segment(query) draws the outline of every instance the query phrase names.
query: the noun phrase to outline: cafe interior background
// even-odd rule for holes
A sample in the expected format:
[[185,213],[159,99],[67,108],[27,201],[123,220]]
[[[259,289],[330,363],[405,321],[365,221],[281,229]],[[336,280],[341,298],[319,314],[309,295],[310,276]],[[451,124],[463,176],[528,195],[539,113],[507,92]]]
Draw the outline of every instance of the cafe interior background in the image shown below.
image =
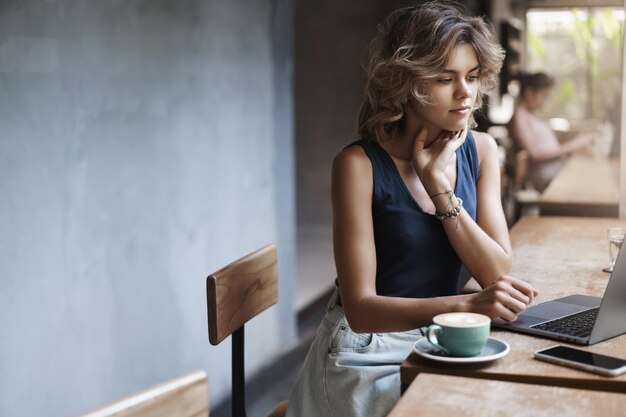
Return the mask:
[[[331,242],[330,167],[333,155],[355,138],[356,116],[361,98],[361,61],[378,22],[390,11],[416,1],[256,0],[151,0],[135,1],[0,0],[0,315],[0,416],[72,416],[198,367],[208,372],[212,413],[222,416],[230,395],[230,341],[214,346],[208,345],[205,282],[207,274],[266,243],[277,243],[279,256],[279,303],[246,326],[246,372],[252,398],[270,381],[281,380],[280,364],[304,343],[335,279]],[[564,138],[579,129],[601,125],[609,140],[603,145],[612,156],[619,156],[624,8],[623,1],[477,0],[463,2],[473,13],[488,16],[508,54],[505,67],[480,124],[498,139],[505,163],[507,136],[502,127],[510,118],[517,85],[510,79],[518,69],[549,72],[558,82],[542,114]],[[621,186],[621,210],[624,217],[625,193]]]

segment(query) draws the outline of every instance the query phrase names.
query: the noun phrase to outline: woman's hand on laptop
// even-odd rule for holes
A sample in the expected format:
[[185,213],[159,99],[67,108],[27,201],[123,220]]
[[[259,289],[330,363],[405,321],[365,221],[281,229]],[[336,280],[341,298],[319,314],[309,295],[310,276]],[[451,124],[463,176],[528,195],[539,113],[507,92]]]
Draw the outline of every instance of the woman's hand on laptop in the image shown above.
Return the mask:
[[539,293],[528,283],[518,279],[508,276],[503,276],[495,281],[489,286],[485,288],[480,292],[469,296],[469,311],[486,315],[492,318],[498,317],[511,322],[517,320],[517,315],[524,311],[527,307]]

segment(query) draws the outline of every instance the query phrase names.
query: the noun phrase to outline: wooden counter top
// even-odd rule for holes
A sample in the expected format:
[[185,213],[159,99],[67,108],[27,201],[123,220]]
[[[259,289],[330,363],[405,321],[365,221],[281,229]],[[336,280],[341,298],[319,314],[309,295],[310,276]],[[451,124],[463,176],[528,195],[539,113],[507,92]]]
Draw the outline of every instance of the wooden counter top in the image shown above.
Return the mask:
[[552,417],[557,416],[580,417],[598,417],[623,416],[626,409],[626,396],[621,394],[556,387],[550,387],[528,384],[489,380],[480,380],[458,377],[428,374],[424,373],[415,379],[391,412],[388,417],[429,417],[433,416],[482,417],[504,416],[511,417]]
[[591,216],[606,217],[618,217],[619,196],[618,165],[617,160],[600,159],[582,155],[574,155],[568,159],[563,167],[540,196],[539,201],[540,213],[544,215]]

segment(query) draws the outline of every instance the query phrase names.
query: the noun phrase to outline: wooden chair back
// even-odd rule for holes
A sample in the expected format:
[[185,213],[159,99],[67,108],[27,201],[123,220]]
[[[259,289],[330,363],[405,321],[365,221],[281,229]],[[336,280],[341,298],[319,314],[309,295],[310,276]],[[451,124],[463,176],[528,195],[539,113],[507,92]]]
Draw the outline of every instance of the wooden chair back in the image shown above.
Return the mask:
[[276,246],[272,244],[264,247],[239,259],[208,276],[206,283],[209,336],[210,343],[216,345],[240,328],[248,321],[278,301],[278,263]]
[[209,413],[208,379],[206,373],[202,370],[197,370],[151,387],[145,390],[80,416],[81,417],[159,417],[206,417]]
[[528,174],[529,156],[528,152],[525,150],[519,150],[515,155],[515,161],[514,180],[515,184],[519,187],[523,186],[526,180]]
[[209,338],[210,343],[214,345],[221,343],[228,336],[232,335],[231,347],[232,351],[232,417],[246,417],[245,407],[244,336],[244,324],[269,307],[277,303],[278,297],[278,263],[276,246],[272,244],[264,247],[239,259],[208,276],[206,283]]

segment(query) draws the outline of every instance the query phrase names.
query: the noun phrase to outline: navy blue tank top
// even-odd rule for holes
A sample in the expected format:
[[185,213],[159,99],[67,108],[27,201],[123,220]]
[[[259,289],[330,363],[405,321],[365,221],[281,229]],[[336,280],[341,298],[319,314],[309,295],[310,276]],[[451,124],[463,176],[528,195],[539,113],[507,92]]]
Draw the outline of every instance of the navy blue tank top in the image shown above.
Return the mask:
[[[457,294],[462,264],[450,243],[440,222],[434,216],[423,211],[410,193],[391,157],[376,141],[362,139],[350,145],[358,145],[362,147],[370,159],[373,170],[373,197],[372,210],[377,261],[376,284],[377,295],[421,298],[427,298]],[[479,160],[474,139],[470,131],[463,145],[456,151],[457,163],[457,176],[455,194],[463,200],[463,207],[472,218],[476,219],[476,186],[479,174]]]

